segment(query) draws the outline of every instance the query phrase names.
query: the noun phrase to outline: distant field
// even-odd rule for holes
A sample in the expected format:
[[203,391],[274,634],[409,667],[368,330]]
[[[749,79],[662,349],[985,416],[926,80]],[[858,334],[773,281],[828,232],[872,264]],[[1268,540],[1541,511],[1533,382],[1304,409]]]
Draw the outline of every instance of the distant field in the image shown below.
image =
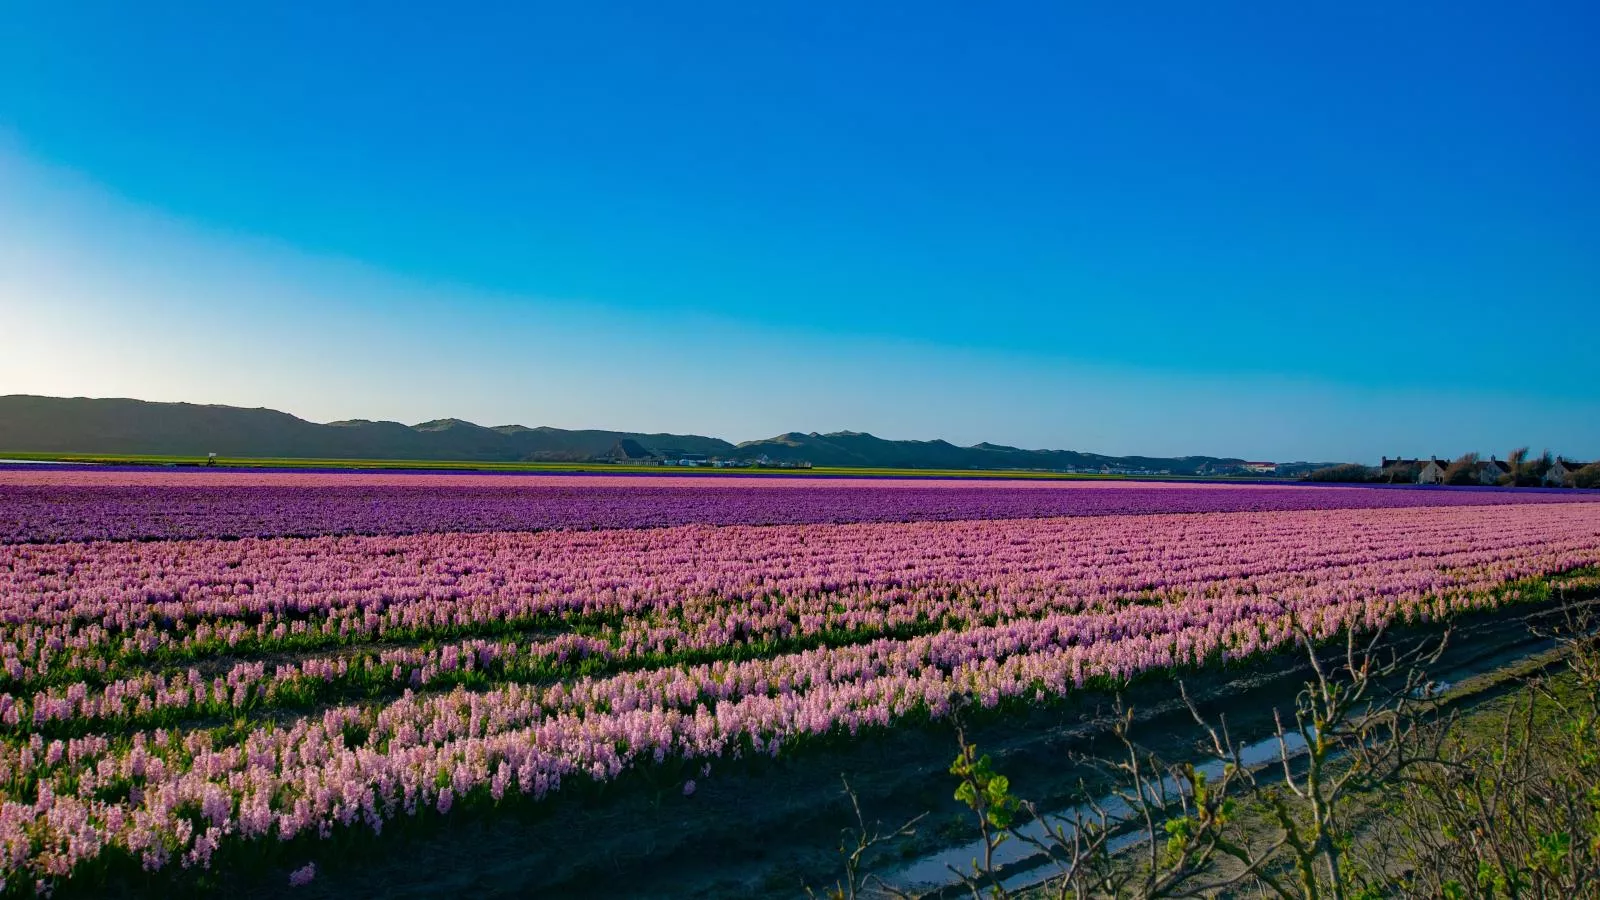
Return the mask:
[[[1124,480],[1133,476],[1009,470],[918,469],[872,467],[755,468],[716,469],[708,467],[691,468],[576,462],[512,462],[245,457],[218,457],[217,466],[236,468],[439,470],[510,472],[682,473],[691,471],[723,475],[849,475],[887,477],[963,477]],[[9,452],[0,450],[0,459],[130,465],[177,466],[204,465],[205,457],[126,454]],[[1197,476],[1158,476],[1164,478],[1191,480]],[[1239,480],[1222,478],[1208,478],[1202,480]]]
[[578,475],[534,471],[512,475],[491,472],[167,467],[19,465],[0,469],[0,541],[30,542],[342,534],[391,534],[653,527],[676,525],[786,525],[1011,519],[1146,514],[1591,502],[1594,495],[1579,491],[1560,492],[1327,486],[1323,485],[974,478],[774,477],[678,473],[670,468],[648,477],[607,471]]

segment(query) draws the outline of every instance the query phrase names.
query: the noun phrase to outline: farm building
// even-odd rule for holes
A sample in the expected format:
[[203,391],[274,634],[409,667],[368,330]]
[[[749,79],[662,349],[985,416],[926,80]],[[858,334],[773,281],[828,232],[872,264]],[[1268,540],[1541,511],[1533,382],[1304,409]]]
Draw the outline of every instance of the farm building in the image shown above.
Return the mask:
[[1544,475],[1543,484],[1547,486],[1562,487],[1570,487],[1574,485],[1573,475],[1588,464],[1558,457]]
[[1502,477],[1509,475],[1511,470],[1509,464],[1492,457],[1487,461],[1480,461],[1477,465],[1477,473],[1479,482],[1484,485],[1495,485],[1499,483]]
[[1412,458],[1393,458],[1383,457],[1381,462],[1380,473],[1385,480],[1392,482],[1415,482],[1418,472],[1424,463],[1422,459]]
[[[1380,472],[1387,480],[1403,483],[1430,484],[1435,485],[1443,483],[1444,473],[1450,463],[1435,456],[1428,459],[1414,458],[1382,458]],[[1480,471],[1479,475],[1480,481],[1487,476]],[[1493,483],[1488,480],[1482,483]]]
[[1442,462],[1436,457],[1422,464],[1418,472],[1416,482],[1418,484],[1443,484],[1444,474],[1447,463]]

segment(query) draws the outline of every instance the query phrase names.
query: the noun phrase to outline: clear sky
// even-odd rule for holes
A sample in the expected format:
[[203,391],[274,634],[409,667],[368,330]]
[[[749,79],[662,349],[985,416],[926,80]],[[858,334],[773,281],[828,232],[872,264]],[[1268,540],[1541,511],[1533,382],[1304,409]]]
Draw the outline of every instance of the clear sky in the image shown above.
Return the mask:
[[1171,4],[759,3],[368,4],[94,3],[20,0],[0,13],[0,391],[266,405],[318,420],[352,417],[691,431],[739,440],[810,429],[1125,453],[1211,453],[1284,460],[1500,452],[1520,443],[1600,457],[1600,4],[1572,3]]

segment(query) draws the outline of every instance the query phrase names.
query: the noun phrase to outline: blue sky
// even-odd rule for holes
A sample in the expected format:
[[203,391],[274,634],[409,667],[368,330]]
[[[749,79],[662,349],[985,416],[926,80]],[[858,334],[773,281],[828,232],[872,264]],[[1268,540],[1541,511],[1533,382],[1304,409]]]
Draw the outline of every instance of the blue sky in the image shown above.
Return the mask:
[[1593,60],[1600,10],[1592,4],[1148,4],[1141,12],[1054,4],[724,4],[284,5],[19,3],[0,16],[0,306],[11,325],[0,363],[0,391],[269,405],[318,420],[355,416],[697,431],[741,440],[798,428],[1120,452],[1330,459],[1548,446],[1577,456],[1600,456],[1600,79]]

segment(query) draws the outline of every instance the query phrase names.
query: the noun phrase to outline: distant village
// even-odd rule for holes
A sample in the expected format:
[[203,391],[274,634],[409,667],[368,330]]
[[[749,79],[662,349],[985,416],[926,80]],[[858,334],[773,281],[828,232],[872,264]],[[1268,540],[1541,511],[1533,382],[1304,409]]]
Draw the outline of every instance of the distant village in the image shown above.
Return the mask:
[[[1513,481],[1513,470],[1523,465],[1544,470],[1532,473],[1532,480],[1545,487],[1575,487],[1578,479],[1578,473],[1592,464],[1557,456],[1542,464],[1537,461],[1526,464],[1497,459],[1493,454],[1486,461],[1469,454],[1454,461],[1438,458],[1382,458],[1377,480],[1392,483],[1412,483],[1422,485],[1439,485],[1450,483],[1474,482],[1481,485],[1503,485]],[[1452,467],[1461,474],[1452,478]]]
[[[653,450],[632,439],[622,439],[615,442],[607,452],[592,458],[591,462],[638,466],[653,466],[695,468],[739,468],[812,469],[813,463],[807,460],[777,460],[764,454],[752,457],[725,457],[674,449]],[[1295,478],[1313,470],[1315,465],[1307,463],[1279,464],[1266,461],[1218,461],[1200,465],[1194,472],[1175,473],[1170,469],[1107,464],[1046,469],[1009,469],[996,471],[1030,471],[1086,475],[1171,476],[1175,474],[1191,474],[1216,477],[1239,476]]]
[[673,449],[653,451],[631,439],[623,439],[617,441],[608,452],[591,461],[632,465],[677,467],[811,469],[813,464],[808,461],[773,460],[764,454],[753,458],[727,458]]
[[[1224,476],[1293,477],[1302,473],[1300,469],[1265,461],[1241,461],[1237,462],[1221,462],[1200,464],[1192,474],[1200,476]],[[1055,471],[1071,474],[1104,475],[1164,476],[1178,474],[1169,469],[1161,469],[1108,465],[1092,466],[1066,467]],[[1312,468],[1307,464],[1306,470]]]

